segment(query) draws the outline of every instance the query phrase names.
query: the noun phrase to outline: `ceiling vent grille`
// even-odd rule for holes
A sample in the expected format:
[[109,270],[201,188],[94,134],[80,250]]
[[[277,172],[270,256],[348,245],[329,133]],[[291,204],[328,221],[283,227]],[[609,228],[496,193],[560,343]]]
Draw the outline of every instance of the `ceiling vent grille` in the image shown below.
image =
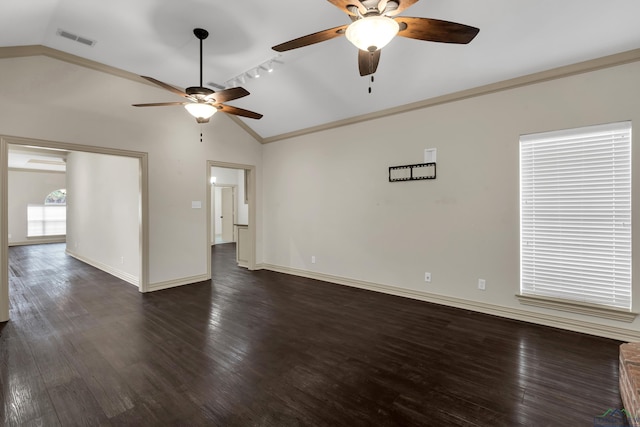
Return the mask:
[[69,39],[88,46],[93,47],[96,43],[96,41],[77,35],[67,31],[66,30],[58,29],[56,33],[58,36]]

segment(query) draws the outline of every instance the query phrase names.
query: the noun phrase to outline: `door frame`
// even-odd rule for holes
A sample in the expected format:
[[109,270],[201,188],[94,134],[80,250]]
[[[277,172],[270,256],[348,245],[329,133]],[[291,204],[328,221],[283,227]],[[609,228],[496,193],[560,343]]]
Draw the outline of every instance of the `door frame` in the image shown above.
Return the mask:
[[[249,257],[247,266],[249,270],[256,270],[256,168],[254,165],[240,164],[207,160],[206,181],[207,185],[211,186],[211,168],[216,167],[245,170],[246,174],[245,182],[246,188],[246,192],[245,197],[247,197],[248,203]],[[206,205],[207,209],[206,218],[207,236],[211,236],[212,205],[210,188],[206,192],[207,196]],[[212,246],[207,238],[206,250],[207,268],[207,276],[211,279],[211,250]]]
[[0,135],[0,270],[0,322],[5,322],[9,320],[9,280],[8,243],[8,157],[9,145],[40,147],[118,156],[138,159],[140,176],[139,181],[139,255],[140,263],[139,292],[148,292],[149,262],[149,225],[148,174],[148,153],[134,151],[68,143]]

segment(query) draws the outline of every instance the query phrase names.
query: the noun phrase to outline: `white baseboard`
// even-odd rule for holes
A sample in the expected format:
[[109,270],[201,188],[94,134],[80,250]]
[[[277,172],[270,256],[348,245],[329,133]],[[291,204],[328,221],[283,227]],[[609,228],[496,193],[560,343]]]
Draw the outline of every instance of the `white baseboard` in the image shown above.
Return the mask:
[[151,292],[171,288],[186,285],[188,285],[208,280],[211,278],[204,274],[205,275],[194,276],[161,282],[149,284],[148,288],[148,292]]
[[38,244],[62,243],[66,243],[66,237],[62,237],[48,238],[35,238],[25,241],[9,242],[8,245],[9,247],[14,246],[39,245]]
[[640,332],[628,329],[543,314],[515,308],[501,306],[463,299],[385,285],[303,270],[269,264],[260,264],[255,268],[268,270],[348,286],[444,305],[482,313],[537,324],[598,336],[629,342],[634,341],[640,341]]
[[70,256],[76,259],[101,270],[116,277],[133,285],[139,288],[139,278],[133,275],[114,268],[108,265],[92,260],[66,249],[65,253]]

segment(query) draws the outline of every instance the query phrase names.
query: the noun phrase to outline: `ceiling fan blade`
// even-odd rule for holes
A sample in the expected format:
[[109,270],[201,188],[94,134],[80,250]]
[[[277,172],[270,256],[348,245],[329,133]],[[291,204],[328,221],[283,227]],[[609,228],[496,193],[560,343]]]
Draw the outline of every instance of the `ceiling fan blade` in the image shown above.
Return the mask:
[[185,105],[189,103],[190,102],[164,102],[160,103],[154,103],[136,104],[132,104],[132,106],[139,107],[145,107],[162,106],[166,106]]
[[380,58],[381,49],[373,52],[358,50],[358,60],[360,75],[364,76],[372,74],[376,72]]
[[212,100],[216,103],[221,103],[226,102],[244,97],[250,94],[247,90],[241,87],[234,87],[232,88],[226,89],[209,95],[205,98],[208,100]]
[[400,30],[398,35],[403,37],[421,40],[437,42],[463,44],[469,43],[478,34],[479,29],[474,27],[452,22],[428,18],[408,17],[400,17],[395,19],[400,25]]
[[306,46],[314,44],[335,38],[344,35],[345,31],[349,24],[310,34],[275,46],[271,48],[278,52],[282,52]]
[[419,1],[420,0],[394,0],[399,4],[397,8],[395,10],[391,11],[386,15],[390,16],[394,16],[399,14],[411,6]]
[[182,91],[168,84],[147,76],[140,76],[143,78],[167,90],[176,94],[184,97],[188,97],[188,95]]
[[226,113],[255,119],[259,119],[263,117],[263,115],[258,113],[232,106],[221,104],[215,106],[216,108]]
[[350,15],[355,15],[347,6],[353,6],[357,7],[359,11],[364,15],[367,11],[366,7],[358,0],[327,0],[331,3],[340,9],[344,12]]

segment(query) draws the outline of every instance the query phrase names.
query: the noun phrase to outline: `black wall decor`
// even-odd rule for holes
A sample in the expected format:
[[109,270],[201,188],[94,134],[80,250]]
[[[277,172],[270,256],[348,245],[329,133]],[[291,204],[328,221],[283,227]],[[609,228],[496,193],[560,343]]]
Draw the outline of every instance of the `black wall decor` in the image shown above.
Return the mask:
[[393,182],[417,180],[436,179],[436,162],[432,163],[425,163],[409,165],[395,166],[389,167],[389,182]]

